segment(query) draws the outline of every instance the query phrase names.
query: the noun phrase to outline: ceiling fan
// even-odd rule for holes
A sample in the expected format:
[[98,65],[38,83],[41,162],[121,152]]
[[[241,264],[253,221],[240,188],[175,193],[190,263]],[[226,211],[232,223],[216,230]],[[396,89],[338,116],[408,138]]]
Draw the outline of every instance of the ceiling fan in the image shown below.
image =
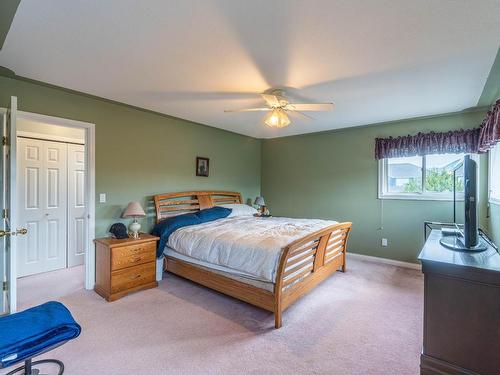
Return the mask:
[[257,111],[269,112],[264,118],[265,124],[271,127],[281,128],[289,125],[291,121],[288,114],[297,114],[307,118],[312,119],[311,117],[303,113],[305,111],[331,111],[334,107],[334,103],[290,103],[285,96],[284,90],[278,89],[272,89],[260,94],[267,104],[267,107],[232,110],[226,110],[223,112],[259,112]]

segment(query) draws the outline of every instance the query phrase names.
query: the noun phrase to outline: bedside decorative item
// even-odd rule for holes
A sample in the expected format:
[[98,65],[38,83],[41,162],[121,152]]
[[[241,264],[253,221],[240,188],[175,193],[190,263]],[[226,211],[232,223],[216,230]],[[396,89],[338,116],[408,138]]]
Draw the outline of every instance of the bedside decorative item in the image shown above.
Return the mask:
[[196,160],[196,176],[208,177],[209,175],[209,158],[201,157],[197,157]]
[[259,208],[260,217],[261,216],[270,216],[269,211],[267,208],[263,197],[259,196],[255,198],[254,205],[258,206]]
[[142,207],[139,202],[130,202],[122,216],[123,218],[127,218],[131,217],[135,220],[129,225],[129,230],[131,233],[132,238],[137,239],[139,238],[139,233],[141,226],[139,222],[138,224],[137,217],[145,217],[146,215]]
[[110,228],[109,232],[113,235],[114,238],[119,239],[123,239],[128,238],[128,235],[126,226],[122,223],[114,223]]

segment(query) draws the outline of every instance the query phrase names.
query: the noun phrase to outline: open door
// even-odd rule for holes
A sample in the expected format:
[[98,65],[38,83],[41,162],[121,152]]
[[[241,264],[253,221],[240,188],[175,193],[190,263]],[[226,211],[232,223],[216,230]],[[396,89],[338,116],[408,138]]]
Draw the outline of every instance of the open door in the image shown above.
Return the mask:
[[[1,221],[0,230],[5,231],[6,229],[3,214],[5,211],[5,191],[4,187],[6,178],[5,177],[6,166],[5,159],[5,146],[3,140],[6,139],[6,125],[7,111],[3,109],[0,109],[0,118],[1,134],[0,134],[2,141],[0,147],[1,147],[0,158],[2,169],[0,176],[2,187],[0,194],[0,209]],[[6,281],[7,277],[7,262],[8,262],[6,249],[5,236],[0,237],[0,308],[0,316],[9,312],[7,305],[7,287],[8,285]]]
[[2,129],[2,176],[1,213],[0,244],[0,278],[2,281],[2,296],[0,299],[0,314],[12,313],[17,310],[17,290],[16,247],[16,235],[25,235],[27,232],[25,228],[17,228],[16,207],[16,133],[17,107],[17,97],[11,97],[11,104],[9,109],[2,113],[2,119],[1,123]]

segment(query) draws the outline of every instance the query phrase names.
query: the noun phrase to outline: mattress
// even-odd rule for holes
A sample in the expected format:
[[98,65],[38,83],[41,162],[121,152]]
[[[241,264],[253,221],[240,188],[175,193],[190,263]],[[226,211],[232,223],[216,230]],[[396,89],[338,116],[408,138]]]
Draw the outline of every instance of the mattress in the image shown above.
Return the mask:
[[185,256],[193,262],[194,260],[202,262],[202,266],[228,273],[234,276],[242,277],[267,283],[275,283],[278,264],[284,247],[294,241],[338,222],[333,221],[314,219],[297,219],[277,217],[263,218],[248,216],[240,216],[221,219],[201,224],[184,227],[171,234],[168,240],[168,247],[178,254]]
[[256,279],[250,275],[237,271],[230,269],[230,268],[218,265],[214,265],[207,262],[201,261],[179,253],[172,249],[167,246],[163,253],[166,256],[172,257],[191,264],[214,273],[218,274],[243,283],[249,285],[272,292],[274,291],[274,283],[261,281]]

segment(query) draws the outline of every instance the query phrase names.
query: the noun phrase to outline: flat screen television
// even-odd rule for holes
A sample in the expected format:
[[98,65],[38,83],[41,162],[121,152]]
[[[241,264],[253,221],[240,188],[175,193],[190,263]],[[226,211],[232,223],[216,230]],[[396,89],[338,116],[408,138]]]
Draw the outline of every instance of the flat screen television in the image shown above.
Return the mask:
[[[440,241],[442,245],[453,250],[466,251],[483,251],[487,249],[486,243],[482,240],[478,234],[477,215],[477,199],[478,195],[477,188],[477,164],[469,155],[465,155],[463,164],[464,192],[464,222],[463,229],[458,231],[453,235],[443,237]],[[460,164],[456,169],[461,168]],[[456,193],[454,190],[454,197]]]

